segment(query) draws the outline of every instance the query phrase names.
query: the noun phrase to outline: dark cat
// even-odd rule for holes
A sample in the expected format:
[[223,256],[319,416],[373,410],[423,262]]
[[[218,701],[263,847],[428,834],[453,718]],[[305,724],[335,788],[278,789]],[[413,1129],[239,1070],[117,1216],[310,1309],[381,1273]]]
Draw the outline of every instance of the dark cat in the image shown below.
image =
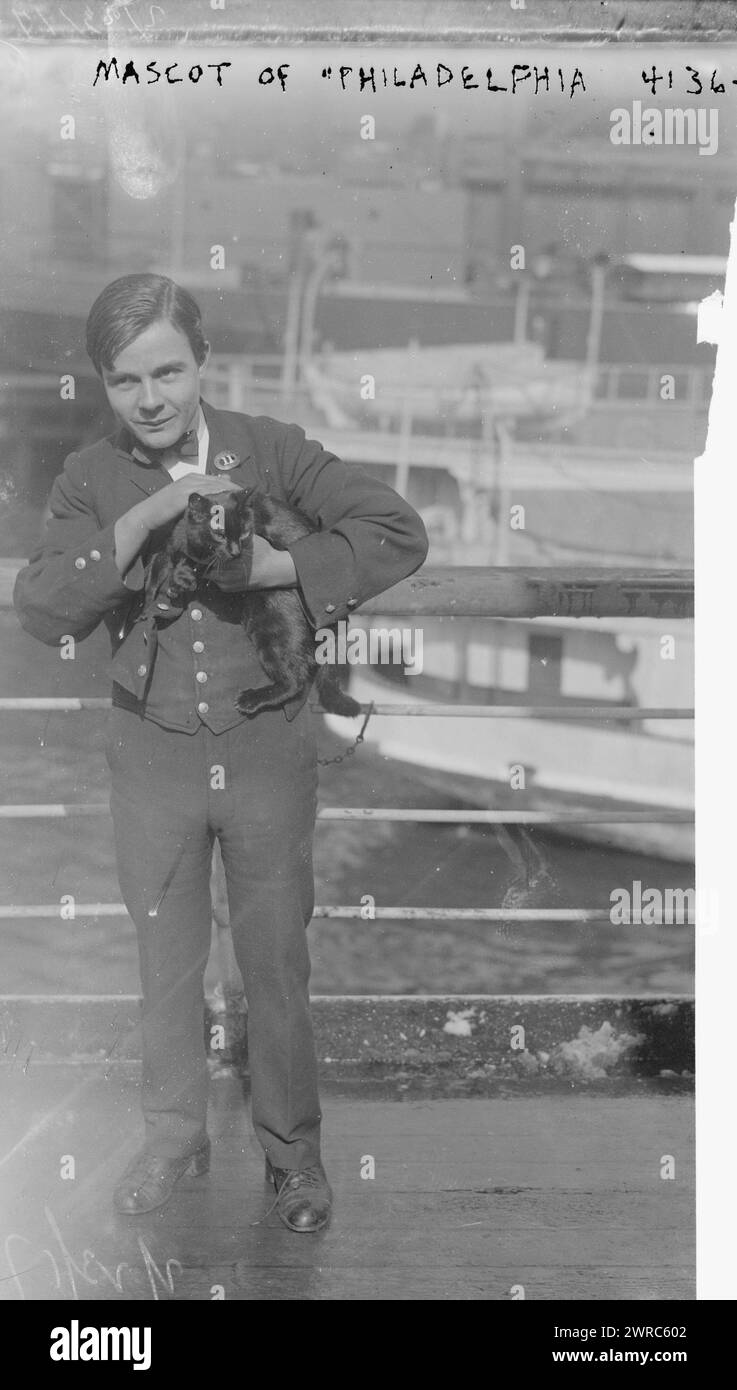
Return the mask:
[[[176,605],[182,598],[186,603],[202,582],[211,577],[221,563],[249,551],[254,533],[264,537],[275,549],[286,550],[291,543],[319,529],[309,518],[292,507],[254,488],[209,495],[191,494],[184,514],[175,524],[164,547],[147,562],[144,590],[144,612],[156,613],[155,599],[164,595]],[[314,634],[296,588],[251,589],[243,595],[242,624],[272,684],[240,692],[235,704],[241,713],[252,716],[263,710],[276,708],[314,684],[324,710],[351,718],[361,713],[361,706],[340,689],[334,667],[316,662]]]

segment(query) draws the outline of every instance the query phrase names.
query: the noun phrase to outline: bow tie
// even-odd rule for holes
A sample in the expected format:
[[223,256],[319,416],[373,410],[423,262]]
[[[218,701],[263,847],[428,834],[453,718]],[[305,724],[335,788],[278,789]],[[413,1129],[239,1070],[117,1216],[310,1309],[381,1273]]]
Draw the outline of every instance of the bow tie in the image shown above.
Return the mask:
[[164,466],[188,458],[199,459],[199,443],[196,430],[190,429],[184,433],[176,443],[163,449],[147,448],[138,441],[132,451],[132,457],[140,462]]

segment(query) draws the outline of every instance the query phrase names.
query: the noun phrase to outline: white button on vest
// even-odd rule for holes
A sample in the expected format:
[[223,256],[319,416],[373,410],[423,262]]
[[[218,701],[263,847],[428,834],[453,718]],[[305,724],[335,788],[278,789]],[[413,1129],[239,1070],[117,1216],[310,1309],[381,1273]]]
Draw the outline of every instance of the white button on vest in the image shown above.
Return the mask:
[[201,620],[202,616],[201,610],[197,609],[192,609],[190,615],[193,620],[197,621]]
[[197,707],[200,714],[206,714],[209,710],[209,705],[205,702],[200,702]]
[[198,640],[193,643],[193,651],[198,654],[204,652],[204,643]]
[[74,561],[75,567],[79,570],[83,570],[86,566],[86,562],[83,557],[79,557]]
[[196,681],[202,684],[206,682],[208,678],[207,673],[203,671],[198,671],[196,674]]
[[94,549],[90,553],[90,558],[94,561],[99,561],[101,558],[101,554],[98,550]]

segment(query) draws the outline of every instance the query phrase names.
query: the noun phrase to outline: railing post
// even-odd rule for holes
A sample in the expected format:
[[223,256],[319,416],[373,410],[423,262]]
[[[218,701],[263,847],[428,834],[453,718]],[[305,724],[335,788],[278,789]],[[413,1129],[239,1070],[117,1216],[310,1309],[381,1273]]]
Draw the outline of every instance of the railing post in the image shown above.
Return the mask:
[[403,398],[395,481],[395,489],[400,496],[406,496],[408,485],[410,464],[413,417],[413,400],[411,392],[407,390]]
[[509,500],[509,489],[507,477],[507,466],[511,443],[510,434],[503,421],[497,419],[494,423],[494,442],[493,440],[497,500],[496,553],[494,557],[495,565],[504,566],[508,563],[510,533]]
[[237,359],[229,358],[227,365],[228,410],[238,412],[244,408],[242,399],[244,386],[244,381]]

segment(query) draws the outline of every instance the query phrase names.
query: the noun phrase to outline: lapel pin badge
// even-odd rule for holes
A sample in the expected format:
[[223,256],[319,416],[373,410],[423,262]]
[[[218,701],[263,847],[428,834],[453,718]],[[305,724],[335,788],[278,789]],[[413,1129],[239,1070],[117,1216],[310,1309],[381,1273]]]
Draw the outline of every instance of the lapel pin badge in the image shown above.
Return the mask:
[[227,472],[237,467],[241,461],[238,455],[230,451],[222,451],[215,456],[214,461],[214,466],[218,471]]

